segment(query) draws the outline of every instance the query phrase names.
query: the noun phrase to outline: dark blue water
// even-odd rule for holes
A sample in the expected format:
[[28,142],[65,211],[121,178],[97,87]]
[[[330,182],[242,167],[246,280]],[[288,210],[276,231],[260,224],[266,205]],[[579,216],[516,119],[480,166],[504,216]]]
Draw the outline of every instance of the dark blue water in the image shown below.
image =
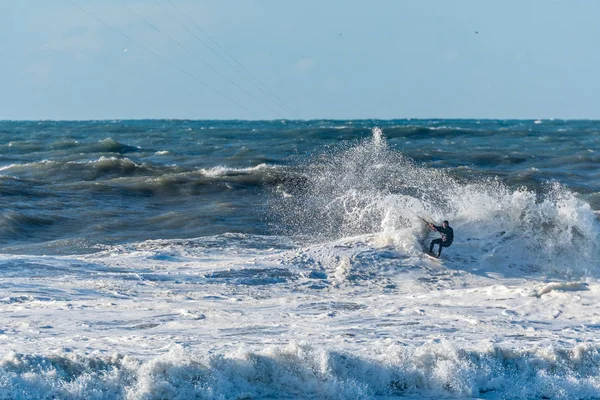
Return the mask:
[[[591,205],[593,210],[600,210],[600,121],[441,120],[281,121],[198,121],[142,120],[134,121],[55,122],[51,121],[0,122],[0,253],[63,254],[94,252],[101,245],[165,238],[190,238],[231,232],[267,235],[278,232],[278,214],[273,212],[273,203],[283,191],[303,190],[303,180],[317,178],[318,170],[307,168],[311,163],[340,153],[357,142],[372,137],[372,127],[381,127],[389,148],[418,165],[446,171],[451,177],[468,182],[493,178],[512,188],[524,187],[540,193],[548,182],[559,182]],[[439,191],[444,191],[443,182],[436,181]]]

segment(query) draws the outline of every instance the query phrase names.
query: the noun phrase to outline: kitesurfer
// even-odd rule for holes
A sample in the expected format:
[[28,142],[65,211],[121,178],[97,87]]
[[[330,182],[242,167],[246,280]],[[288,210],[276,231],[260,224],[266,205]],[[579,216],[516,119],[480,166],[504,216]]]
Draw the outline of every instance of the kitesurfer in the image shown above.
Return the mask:
[[441,254],[443,247],[448,247],[452,244],[454,235],[453,229],[449,225],[449,223],[446,219],[441,226],[436,226],[432,223],[428,223],[428,225],[433,231],[437,231],[441,234],[441,238],[433,240],[430,245],[429,253],[433,253],[433,248],[436,243],[439,247],[437,257],[439,258]]

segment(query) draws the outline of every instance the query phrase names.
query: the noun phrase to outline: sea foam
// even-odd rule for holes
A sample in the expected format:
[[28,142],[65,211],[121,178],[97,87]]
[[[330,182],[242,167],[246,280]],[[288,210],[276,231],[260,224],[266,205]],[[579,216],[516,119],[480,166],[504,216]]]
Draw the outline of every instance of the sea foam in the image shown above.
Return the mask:
[[550,349],[508,350],[489,344],[481,348],[457,348],[447,341],[435,341],[413,349],[393,344],[384,345],[368,355],[361,356],[342,351],[326,350],[293,342],[282,348],[272,347],[257,351],[239,349],[227,354],[207,356],[196,355],[180,346],[174,346],[165,354],[145,361],[118,354],[110,356],[31,356],[9,353],[0,362],[0,397],[30,399],[37,398],[154,399],[205,399],[294,398],[363,399],[396,397],[442,398],[453,397],[505,398],[595,398],[600,388],[596,371],[600,365],[600,354],[597,348],[583,345],[564,351]]

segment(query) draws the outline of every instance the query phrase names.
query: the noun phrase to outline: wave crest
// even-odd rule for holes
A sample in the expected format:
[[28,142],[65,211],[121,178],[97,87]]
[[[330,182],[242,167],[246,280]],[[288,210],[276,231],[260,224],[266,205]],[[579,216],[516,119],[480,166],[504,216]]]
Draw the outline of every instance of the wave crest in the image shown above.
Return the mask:
[[597,371],[600,366],[600,353],[596,347],[585,343],[571,349],[546,349],[514,350],[488,345],[472,348],[460,348],[447,341],[433,341],[420,347],[406,347],[401,344],[382,346],[367,355],[358,355],[348,351],[326,350],[292,343],[285,347],[273,347],[258,351],[236,351],[211,355],[196,355],[176,345],[166,354],[145,361],[117,354],[108,357],[65,354],[44,356],[9,353],[0,362],[0,397],[30,399],[36,398],[159,399],[206,398],[222,399],[243,398],[303,398],[360,399],[395,396],[415,396],[429,398],[464,396],[527,399],[532,398],[594,398],[600,389]]

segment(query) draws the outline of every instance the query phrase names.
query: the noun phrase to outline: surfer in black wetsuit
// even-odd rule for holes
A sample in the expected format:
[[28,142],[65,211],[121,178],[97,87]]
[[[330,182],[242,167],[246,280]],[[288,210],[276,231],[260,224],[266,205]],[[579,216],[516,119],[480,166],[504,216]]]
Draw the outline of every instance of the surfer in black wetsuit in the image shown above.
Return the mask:
[[454,235],[453,230],[449,225],[448,221],[443,221],[443,226],[436,226],[432,223],[428,224],[431,229],[440,233],[441,234],[441,238],[433,240],[430,245],[430,250],[428,251],[432,254],[434,245],[438,243],[439,247],[437,257],[439,258],[441,254],[443,247],[448,247],[452,244]]

